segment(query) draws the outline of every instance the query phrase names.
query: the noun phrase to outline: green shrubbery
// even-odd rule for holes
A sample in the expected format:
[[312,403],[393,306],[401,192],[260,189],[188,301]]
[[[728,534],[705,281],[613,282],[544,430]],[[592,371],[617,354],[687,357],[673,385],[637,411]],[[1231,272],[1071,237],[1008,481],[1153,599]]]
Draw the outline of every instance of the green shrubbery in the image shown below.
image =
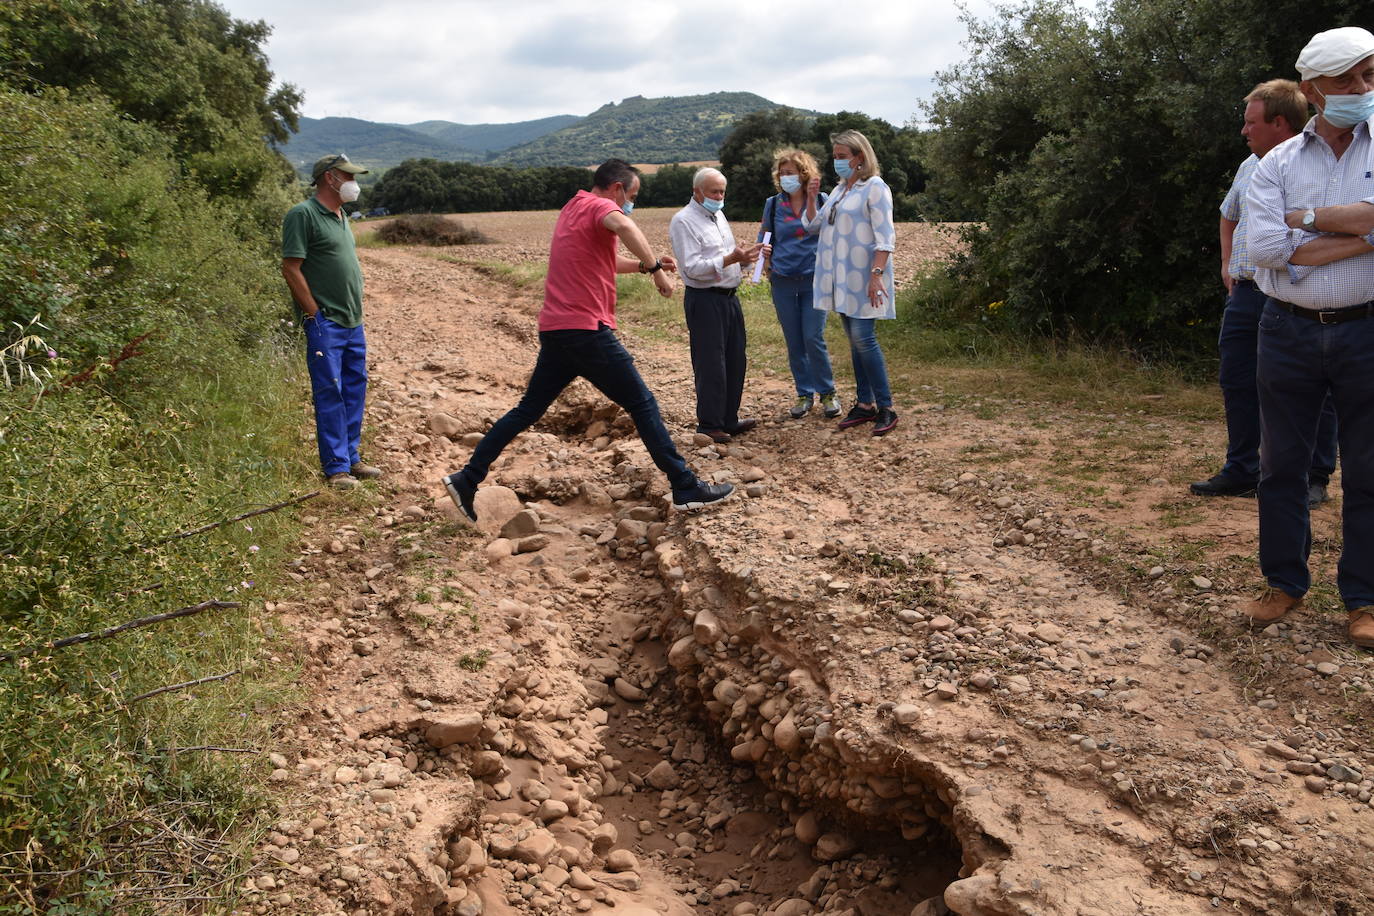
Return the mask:
[[967,252],[942,281],[927,289],[932,305],[944,298],[964,320],[982,321],[992,309],[1005,327],[1060,336],[1073,334],[1125,344],[1137,353],[1211,353],[1224,295],[1219,278],[1218,207],[1234,171],[1249,152],[1239,134],[1244,95],[1261,79],[1297,77],[1292,65],[1305,41],[1316,31],[1357,22],[1366,9],[1347,0],[1262,2],[1258,0],[1109,0],[1093,11],[1067,0],[1029,0],[1001,8],[989,22],[969,21],[968,58],[940,77],[940,88],[927,113],[935,129],[928,134],[929,188],[950,211],[971,213],[985,222],[971,230]]
[[[0,380],[0,654],[40,649],[0,663],[0,913],[169,912],[153,900],[232,893],[238,845],[249,841],[256,757],[211,749],[262,747],[269,704],[281,702],[281,665],[262,667],[258,595],[294,534],[288,513],[265,516],[188,538],[167,540],[174,533],[284,499],[311,481],[310,455],[299,439],[307,395],[272,250],[280,215],[295,197],[286,165],[261,142],[256,119],[243,120],[248,138],[218,122],[221,139],[212,151],[178,139],[174,126],[130,119],[127,107],[90,87],[58,88],[23,82],[0,90],[0,356],[9,371]],[[208,600],[242,603],[64,650],[40,650],[48,641]],[[42,44],[13,38],[39,5],[25,0],[0,14],[0,48]],[[150,689],[239,669],[231,680],[132,702]],[[96,4],[146,13],[153,3]]]
[[469,227],[456,220],[436,214],[417,214],[398,217],[379,227],[375,234],[382,241],[388,244],[397,244],[443,246],[487,243],[493,240],[474,227]]

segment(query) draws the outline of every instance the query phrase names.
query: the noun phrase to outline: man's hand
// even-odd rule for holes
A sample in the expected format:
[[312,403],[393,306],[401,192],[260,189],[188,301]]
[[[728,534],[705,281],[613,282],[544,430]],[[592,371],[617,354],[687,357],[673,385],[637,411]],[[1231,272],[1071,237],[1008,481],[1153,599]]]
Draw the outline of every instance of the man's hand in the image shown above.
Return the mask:
[[1229,275],[1229,266],[1224,264],[1221,269],[1221,277],[1228,296],[1233,292],[1234,279]]
[[665,269],[654,272],[650,275],[660,295],[666,298],[671,296],[675,288],[675,284],[672,278],[668,274],[667,268],[665,263]]
[[737,246],[727,260],[731,259],[742,266],[747,265],[752,265],[759,255],[764,246],[760,243],[754,243],[750,244]]
[[1303,228],[1302,222],[1307,210],[1306,208],[1288,212],[1285,217],[1285,222],[1288,227],[1294,229]]
[[675,258],[670,255],[665,255],[659,258],[659,262],[665,271],[676,273],[677,271],[677,264]]
[[806,188],[806,194],[808,199],[813,199],[817,197],[820,191],[821,181],[819,177],[814,177],[808,181]]

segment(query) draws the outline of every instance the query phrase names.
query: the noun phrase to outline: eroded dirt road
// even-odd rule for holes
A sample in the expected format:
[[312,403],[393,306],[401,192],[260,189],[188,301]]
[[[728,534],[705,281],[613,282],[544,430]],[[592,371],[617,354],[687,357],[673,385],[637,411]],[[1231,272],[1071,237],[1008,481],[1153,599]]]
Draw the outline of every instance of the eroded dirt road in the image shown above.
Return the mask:
[[[902,424],[885,440],[837,430],[819,417],[785,419],[789,388],[780,377],[752,377],[745,400],[760,429],[728,447],[694,445],[687,347],[626,339],[697,472],[737,483],[741,494],[716,511],[682,518],[666,507],[666,488],[623,416],[580,383],[507,452],[479,497],[480,531],[457,524],[437,479],[467,458],[469,440],[516,401],[533,360],[539,291],[518,268],[545,258],[551,214],[492,214],[472,219],[499,242],[447,253],[366,248],[374,459],[389,471],[385,483],[321,507],[294,573],[299,593],[273,604],[301,658],[310,698],[272,758],[283,814],[261,851],[243,911],[311,914],[714,913],[1012,916],[1016,914],[1373,913],[1369,657],[1348,648],[1336,618],[1309,612],[1261,634],[1242,628],[1233,603],[1252,582],[1254,503],[1185,504],[1176,494],[1222,433],[1157,416],[1085,415],[1011,402],[949,406],[916,366],[903,368]],[[897,264],[906,271],[945,244],[921,227],[904,227]],[[1327,567],[1336,508],[1317,516],[1318,567]],[[1103,467],[1090,500],[1083,495],[1085,454]],[[641,215],[657,241],[665,235],[666,213]]]

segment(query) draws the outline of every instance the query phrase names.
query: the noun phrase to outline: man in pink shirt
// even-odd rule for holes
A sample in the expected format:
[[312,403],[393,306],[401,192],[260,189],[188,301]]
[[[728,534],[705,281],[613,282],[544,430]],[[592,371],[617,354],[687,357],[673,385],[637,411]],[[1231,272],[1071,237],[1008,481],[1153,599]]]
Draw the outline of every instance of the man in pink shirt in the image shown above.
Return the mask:
[[[677,269],[672,257],[656,258],[645,236],[629,217],[641,183],[636,169],[620,159],[609,159],[596,170],[591,191],[579,191],[561,210],[553,235],[545,287],[545,300],[539,316],[540,350],[527,389],[519,403],[491,427],[464,468],[442,478],[447,491],[467,520],[476,521],[473,497],[495,459],[516,436],[538,421],[565,387],[578,377],[585,378],[632,417],[651,458],[670,480],[676,510],[698,509],[725,499],[733,490],[733,486],[705,484],[688,468],[663,423],[656,400],[634,366],[633,359],[615,336],[616,273],[649,273],[662,297],[671,296],[675,284],[667,274]],[[634,257],[619,256],[616,242],[622,242]]]

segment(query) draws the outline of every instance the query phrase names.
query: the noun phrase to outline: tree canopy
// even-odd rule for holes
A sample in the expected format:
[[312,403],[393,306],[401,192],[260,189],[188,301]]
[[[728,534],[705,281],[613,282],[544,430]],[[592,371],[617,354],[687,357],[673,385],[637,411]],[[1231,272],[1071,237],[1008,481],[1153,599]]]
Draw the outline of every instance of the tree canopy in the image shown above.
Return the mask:
[[1312,33],[1357,21],[1362,10],[1352,2],[1276,0],[1109,0],[1091,15],[1069,0],[1030,0],[982,22],[969,18],[968,58],[939,77],[939,88],[926,113],[935,130],[928,138],[930,191],[951,208],[981,215],[985,224],[971,230],[969,252],[953,269],[953,304],[972,315],[997,302],[999,319],[1046,331],[1115,336],[1142,350],[1166,344],[1209,345],[1211,335],[1192,330],[1211,323],[1220,310],[1218,206],[1234,170],[1249,153],[1239,133],[1244,96],[1258,81],[1294,76],[1293,60]]
[[892,187],[897,217],[901,219],[921,219],[919,195],[925,188],[925,170],[918,158],[921,141],[916,129],[897,128],[885,121],[857,112],[843,112],[812,117],[784,107],[753,112],[742,119],[720,146],[721,169],[728,181],[727,203],[733,214],[759,214],[767,197],[775,193],[771,171],[775,150],[787,147],[801,148],[815,156],[822,169],[823,183],[827,188],[838,181],[831,166],[831,135],[846,129],[856,129],[863,133],[873,146],[885,181]]

